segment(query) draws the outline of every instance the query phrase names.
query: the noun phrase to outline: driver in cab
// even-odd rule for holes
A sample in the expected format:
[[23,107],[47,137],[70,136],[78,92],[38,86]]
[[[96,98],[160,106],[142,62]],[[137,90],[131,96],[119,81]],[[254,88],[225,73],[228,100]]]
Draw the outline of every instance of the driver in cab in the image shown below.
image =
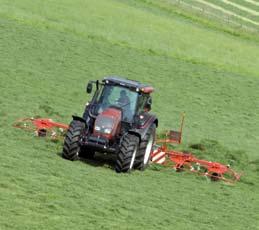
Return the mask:
[[125,119],[126,117],[126,120],[129,120],[132,114],[131,113],[130,100],[125,90],[124,89],[120,91],[120,97],[117,101],[123,110],[123,115]]
[[120,93],[120,98],[118,100],[119,103],[123,106],[129,105],[130,104],[130,100],[128,96],[127,95],[125,90],[121,90]]

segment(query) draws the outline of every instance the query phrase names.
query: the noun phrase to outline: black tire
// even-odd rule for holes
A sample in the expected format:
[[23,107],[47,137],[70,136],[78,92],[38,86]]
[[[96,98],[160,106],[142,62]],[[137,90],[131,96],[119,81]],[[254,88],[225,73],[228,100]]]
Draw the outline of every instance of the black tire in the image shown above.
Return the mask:
[[140,144],[139,151],[139,152],[136,158],[135,164],[135,168],[140,170],[144,170],[149,164],[150,159],[152,150],[152,147],[154,143],[156,134],[156,125],[154,124],[152,124],[148,130],[146,134]]
[[211,181],[218,181],[220,179],[220,175],[219,174],[214,172],[215,173],[212,173],[210,177]]
[[115,171],[118,173],[124,173],[129,172],[134,168],[134,164],[136,156],[138,151],[139,143],[139,139],[137,136],[130,134],[128,134],[123,137],[122,138],[119,153],[118,153],[115,167]]
[[85,124],[79,121],[75,120],[73,120],[70,124],[69,128],[66,134],[63,147],[62,157],[66,159],[71,160],[73,161],[78,159],[79,158],[80,148],[79,142],[81,134],[85,128]]

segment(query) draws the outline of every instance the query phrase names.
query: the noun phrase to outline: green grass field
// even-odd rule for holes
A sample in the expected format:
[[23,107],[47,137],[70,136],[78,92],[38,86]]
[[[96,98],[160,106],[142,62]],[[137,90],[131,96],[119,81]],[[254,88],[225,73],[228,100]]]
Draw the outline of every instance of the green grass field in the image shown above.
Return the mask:
[[[16,0],[12,1],[0,0],[0,141],[0,229],[174,229],[259,229],[259,175],[258,151],[259,135],[259,104],[258,100],[259,72],[259,40],[257,34],[249,34],[187,12],[166,1],[138,0],[87,0],[42,1]],[[179,148],[186,149],[192,143],[205,143],[206,152],[194,151],[197,155],[209,160],[219,160],[223,163],[234,162],[233,167],[244,174],[240,182],[233,186],[222,183],[212,183],[204,178],[184,173],[178,174],[169,169],[152,166],[144,172],[134,172],[129,175],[119,175],[114,172],[111,159],[88,162],[69,162],[61,158],[62,143],[55,143],[42,139],[34,138],[33,134],[12,128],[12,123],[18,118],[35,116],[50,117],[61,122],[70,123],[72,113],[81,115],[85,104],[90,98],[85,93],[85,86],[88,80],[101,78],[108,75],[116,75],[151,83],[156,89],[153,99],[153,111],[160,117],[159,133],[168,128],[177,128],[179,124],[179,116],[182,111],[186,111],[186,123],[184,129],[184,144]]]

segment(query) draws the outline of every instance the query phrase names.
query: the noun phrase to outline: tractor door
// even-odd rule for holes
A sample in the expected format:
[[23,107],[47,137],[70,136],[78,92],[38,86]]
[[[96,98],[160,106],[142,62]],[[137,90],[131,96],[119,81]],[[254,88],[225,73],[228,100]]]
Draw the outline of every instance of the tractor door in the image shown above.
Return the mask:
[[149,112],[151,109],[152,99],[150,95],[151,94],[140,94],[139,96],[138,105],[137,112],[138,116],[140,114],[146,113],[144,112]]

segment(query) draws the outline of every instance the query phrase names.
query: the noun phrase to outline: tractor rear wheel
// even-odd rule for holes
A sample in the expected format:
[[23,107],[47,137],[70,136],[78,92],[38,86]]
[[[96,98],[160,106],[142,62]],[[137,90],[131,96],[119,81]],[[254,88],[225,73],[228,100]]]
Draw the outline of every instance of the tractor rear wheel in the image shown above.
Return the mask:
[[138,151],[139,143],[139,139],[137,136],[130,134],[128,134],[123,137],[122,137],[120,149],[118,154],[117,157],[115,168],[116,172],[119,173],[124,172],[122,173],[130,172],[133,168],[136,156]]
[[81,134],[85,128],[85,124],[79,121],[75,120],[73,120],[70,124],[70,125],[65,137],[62,155],[63,158],[74,161],[75,160],[76,160],[79,158],[80,148],[79,142]]
[[134,166],[135,168],[140,170],[144,170],[149,164],[150,159],[153,145],[155,140],[156,132],[156,125],[154,124],[150,126],[150,127],[140,144],[139,151],[139,152],[136,158],[135,166]]

